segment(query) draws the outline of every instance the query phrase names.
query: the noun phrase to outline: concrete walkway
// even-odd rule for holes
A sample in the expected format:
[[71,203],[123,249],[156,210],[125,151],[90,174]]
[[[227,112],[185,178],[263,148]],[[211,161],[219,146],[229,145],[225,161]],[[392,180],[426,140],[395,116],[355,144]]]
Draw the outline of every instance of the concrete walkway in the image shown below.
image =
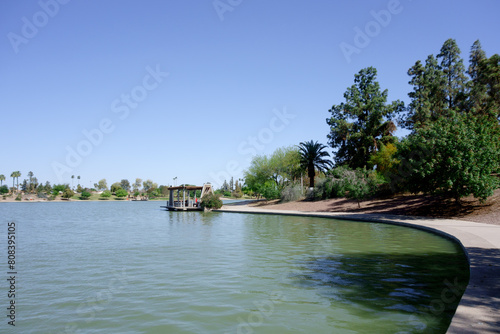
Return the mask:
[[[313,217],[333,218],[337,219],[376,222],[394,224],[426,230],[453,239],[462,245],[468,257],[470,266],[470,281],[460,302],[447,333],[479,333],[483,334],[500,333],[500,226],[456,220],[413,217],[389,215],[309,212],[282,210],[274,210],[251,207],[244,205],[225,205],[219,210],[213,211],[227,212],[290,215],[299,215]],[[444,291],[442,295],[443,302],[450,298],[450,291]]]

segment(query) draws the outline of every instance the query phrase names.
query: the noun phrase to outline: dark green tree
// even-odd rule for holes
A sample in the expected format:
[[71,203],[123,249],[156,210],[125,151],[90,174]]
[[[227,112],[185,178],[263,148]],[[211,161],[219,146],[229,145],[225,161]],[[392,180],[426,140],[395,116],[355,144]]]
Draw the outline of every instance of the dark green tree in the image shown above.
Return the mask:
[[299,162],[302,169],[307,171],[310,182],[310,187],[314,188],[314,184],[316,171],[321,171],[325,172],[334,165],[332,161],[325,159],[330,157],[329,153],[324,150],[328,147],[316,141],[316,143],[312,140],[307,142],[300,142],[299,147],[300,158]]
[[100,198],[100,199],[107,200],[111,197],[112,194],[111,193],[109,190],[105,190],[101,193]]
[[408,74],[411,78],[409,84],[413,86],[413,91],[408,94],[411,100],[407,108],[408,114],[398,122],[407,129],[413,130],[417,128],[426,126],[440,117],[444,115],[447,108],[446,104],[444,87],[445,81],[445,77],[436,59],[433,55],[429,55],[424,67],[419,60],[409,69]]
[[125,190],[121,188],[116,191],[116,196],[119,198],[123,198],[127,196],[128,194],[129,193]]
[[111,185],[110,190],[113,194],[114,193],[120,189],[122,189],[121,184],[122,183],[116,182]]
[[130,191],[131,186],[130,185],[130,181],[129,183],[128,179],[122,179],[120,183],[122,189],[126,190],[127,192]]
[[496,54],[491,57],[483,59],[479,62],[479,67],[478,76],[474,84],[480,87],[477,89],[481,92],[481,98],[477,106],[476,113],[484,115],[499,124],[500,120],[500,55]]
[[369,67],[360,71],[355,77],[354,84],[344,93],[345,103],[333,106],[329,111],[332,115],[326,121],[330,128],[330,132],[328,136],[330,146],[336,150],[335,162],[339,165],[348,165],[353,168],[363,168],[369,166],[370,156],[377,151],[381,143],[388,144],[396,140],[392,135],[396,128],[392,120],[394,115],[404,110],[404,104],[398,100],[387,105],[387,90],[381,91],[380,86],[376,79],[377,72],[375,68]]
[[466,99],[466,89],[468,85],[463,61],[460,55],[461,52],[455,40],[453,39],[448,39],[443,45],[440,52],[436,58],[441,60],[440,65],[441,71],[443,72],[445,79],[444,86],[443,86],[445,98],[447,102],[447,108],[450,110],[463,110]]
[[68,186],[63,192],[62,196],[60,197],[67,199],[72,198],[70,197],[74,196],[74,193]]
[[89,199],[91,197],[91,193],[85,190],[81,192],[80,199],[85,200]]
[[95,183],[96,188],[101,191],[107,190],[108,188],[106,179],[101,179],[96,185]]
[[403,183],[405,189],[415,193],[421,192],[428,193],[443,193],[458,200],[471,194],[475,197],[484,200],[492,194],[499,184],[499,179],[491,174],[500,166],[500,130],[486,117],[471,117],[466,113],[453,113],[447,118],[443,117],[426,127],[419,128],[399,144],[397,153],[403,167],[399,169],[399,181]]

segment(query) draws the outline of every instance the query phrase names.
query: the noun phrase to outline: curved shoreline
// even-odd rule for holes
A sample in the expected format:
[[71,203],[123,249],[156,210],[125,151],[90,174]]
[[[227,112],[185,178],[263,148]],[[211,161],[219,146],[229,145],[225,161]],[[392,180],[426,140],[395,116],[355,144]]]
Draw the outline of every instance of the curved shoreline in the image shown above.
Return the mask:
[[443,219],[375,214],[359,214],[281,210],[257,208],[246,205],[239,205],[235,206],[225,205],[221,209],[213,211],[221,212],[288,215],[362,221],[392,224],[424,230],[443,236],[456,242],[461,245],[469,261],[470,273],[469,283],[460,301],[447,333],[498,333],[500,329],[500,282],[500,226],[488,224],[471,222],[461,220]]

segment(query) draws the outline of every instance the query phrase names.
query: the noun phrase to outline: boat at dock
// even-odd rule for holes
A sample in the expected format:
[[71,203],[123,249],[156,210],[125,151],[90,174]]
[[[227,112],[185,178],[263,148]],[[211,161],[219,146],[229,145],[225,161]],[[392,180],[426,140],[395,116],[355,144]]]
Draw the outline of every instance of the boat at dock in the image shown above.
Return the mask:
[[[168,188],[169,192],[169,199],[166,206],[160,206],[164,208],[169,211],[201,211],[204,209],[201,205],[201,199],[205,194],[212,193],[213,195],[213,189],[212,184],[208,183],[201,186],[195,186],[185,185],[170,187]],[[197,192],[201,191],[200,195],[201,196],[197,197]]]

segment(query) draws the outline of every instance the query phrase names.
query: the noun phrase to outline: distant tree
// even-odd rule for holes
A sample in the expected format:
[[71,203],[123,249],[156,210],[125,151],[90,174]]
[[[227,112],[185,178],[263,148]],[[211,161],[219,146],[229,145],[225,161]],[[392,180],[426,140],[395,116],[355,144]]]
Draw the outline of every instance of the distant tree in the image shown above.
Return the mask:
[[55,196],[59,195],[59,192],[64,192],[65,190],[65,189],[69,188],[69,184],[55,184],[52,188],[52,194]]
[[330,128],[329,145],[336,150],[335,160],[338,166],[346,164],[352,168],[359,168],[369,167],[369,158],[377,151],[381,143],[386,144],[396,141],[393,135],[396,127],[392,119],[395,114],[404,110],[404,104],[398,100],[388,105],[387,100],[388,90],[380,91],[380,85],[376,80],[377,70],[371,66],[360,71],[355,77],[354,83],[344,94],[345,102],[338,105],[333,105],[329,111],[332,115],[326,121]]
[[80,199],[85,200],[89,199],[91,197],[91,193],[87,191],[86,192],[85,190],[81,192],[81,194]]
[[33,180],[34,173],[31,171],[28,172],[29,182],[29,186],[28,188],[31,193],[32,178]]
[[21,191],[27,193],[29,188],[28,180],[26,179],[24,179],[21,186]]
[[129,193],[125,190],[121,188],[116,191],[116,196],[120,198],[126,197],[128,194]]
[[0,186],[4,185],[3,184],[3,182],[6,178],[5,175],[1,174],[0,175]]
[[126,179],[122,179],[120,183],[122,189],[127,190],[125,191],[130,191],[130,182]]
[[79,193],[83,193],[83,192],[85,189],[79,184],[78,183],[77,190],[75,190]]
[[10,176],[11,177],[13,178],[13,185],[12,189],[15,189],[15,181],[16,175],[15,173],[17,172],[12,172]]
[[46,181],[45,186],[44,184],[44,189],[47,193],[51,193],[52,191],[52,187],[49,181]]
[[75,175],[73,175],[71,176],[72,182],[72,187],[71,187],[73,190],[74,185],[73,181],[74,182]]
[[496,54],[491,57],[482,59],[479,62],[479,67],[476,79],[473,79],[472,90],[479,95],[474,109],[474,113],[484,115],[498,123],[500,122],[500,55]]
[[38,179],[36,177],[32,177],[30,185],[30,193],[34,193],[37,188],[38,188],[39,184]]
[[169,191],[168,189],[169,187],[164,185],[160,185],[159,187],[160,195],[164,197],[169,195]]
[[78,182],[79,185],[80,183],[80,176],[77,176]]
[[268,199],[280,197],[280,193],[289,182],[300,176],[299,150],[295,147],[283,147],[275,150],[270,156],[262,155],[254,156],[251,161],[249,167],[244,173],[244,181],[247,188],[257,194],[262,194],[266,193],[265,197]]
[[229,191],[229,185],[225,179],[221,187],[221,189],[224,193],[225,192]]
[[303,169],[307,171],[310,181],[310,187],[314,187],[314,182],[316,170],[321,171],[325,171],[332,167],[333,163],[329,160],[326,159],[326,157],[330,157],[329,153],[323,150],[328,147],[312,140],[308,142],[302,142],[299,144],[300,160],[300,164]]
[[300,150],[296,147],[290,146],[292,147],[281,147],[276,149],[272,154],[269,159],[269,167],[272,172],[272,177],[278,189],[281,191],[289,181],[295,180],[301,176],[302,170],[300,164]]
[[232,176],[229,183],[229,191],[231,191],[231,193],[234,189],[234,179]]
[[111,192],[109,190],[105,190],[101,193],[100,198],[100,199],[104,199],[106,200],[110,198],[111,196]]
[[140,178],[136,178],[136,180],[133,186],[134,193],[135,192],[140,191],[141,189],[142,183],[142,179]]
[[468,110],[474,109],[476,112],[482,110],[486,99],[487,99],[487,86],[480,80],[482,72],[480,69],[482,62],[487,58],[485,52],[482,50],[481,45],[479,40],[476,40],[471,48],[469,60],[469,65],[467,73],[471,79],[468,83],[469,99]]
[[447,39],[443,45],[440,52],[437,56],[438,61],[440,58],[440,68],[444,75],[444,93],[448,106],[448,110],[456,110],[463,109],[466,98],[467,79],[462,58],[460,56],[461,52],[455,40],[453,39]]
[[1,187],[0,185],[0,194],[5,194],[9,192],[9,190],[7,186],[6,185],[2,185]]
[[411,78],[409,84],[413,86],[413,91],[408,94],[411,100],[407,109],[408,113],[405,117],[400,119],[399,122],[404,127],[410,130],[413,130],[420,127],[424,127],[435,121],[439,118],[445,115],[447,107],[446,104],[446,98],[444,89],[445,81],[445,76],[439,65],[437,60],[433,55],[429,55],[426,61],[425,67],[423,67],[420,61],[417,61],[413,67],[409,69],[408,74]]
[[151,179],[150,181],[149,179],[143,182],[143,189],[146,193],[147,192],[151,189],[153,183]]
[[62,198],[64,198],[68,199],[74,196],[74,192],[68,187],[63,191]]
[[19,178],[21,175],[20,171],[15,171],[11,173],[11,177],[13,178],[13,188],[15,187],[14,184],[14,179],[16,179],[17,181],[17,192],[19,189],[19,182],[18,180]]
[[97,189],[101,191],[107,190],[108,188],[106,179],[102,179],[98,182],[97,187]]
[[120,189],[122,189],[121,184],[118,182],[116,182],[112,184],[110,189],[112,193],[114,193]]

